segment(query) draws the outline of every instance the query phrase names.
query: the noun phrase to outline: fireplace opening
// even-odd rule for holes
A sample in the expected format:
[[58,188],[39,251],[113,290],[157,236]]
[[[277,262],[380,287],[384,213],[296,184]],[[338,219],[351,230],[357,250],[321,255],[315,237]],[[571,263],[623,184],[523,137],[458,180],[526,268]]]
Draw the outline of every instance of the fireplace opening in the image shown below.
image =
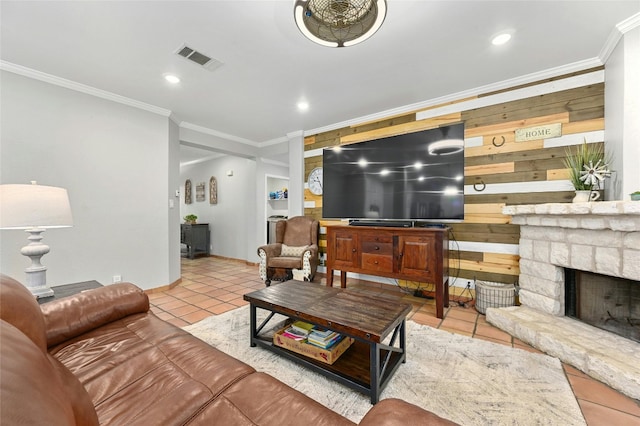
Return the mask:
[[640,342],[640,281],[636,281],[567,268],[565,272],[565,315],[572,317],[596,327],[606,330],[635,341]]

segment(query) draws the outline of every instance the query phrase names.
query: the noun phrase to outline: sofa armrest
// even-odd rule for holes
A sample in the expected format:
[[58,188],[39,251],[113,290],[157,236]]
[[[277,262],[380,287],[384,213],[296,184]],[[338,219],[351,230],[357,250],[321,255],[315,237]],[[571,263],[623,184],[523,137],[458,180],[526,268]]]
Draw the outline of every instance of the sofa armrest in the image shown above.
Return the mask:
[[147,295],[138,287],[130,283],[120,283],[86,291],[41,305],[41,309],[44,316],[48,347],[58,344],[106,324],[133,314],[144,313],[149,310],[149,300]]
[[409,424],[416,425],[426,425],[450,426],[458,424],[438,416],[431,412],[402,400],[393,398],[382,400],[372,407],[358,425],[363,426],[404,426]]

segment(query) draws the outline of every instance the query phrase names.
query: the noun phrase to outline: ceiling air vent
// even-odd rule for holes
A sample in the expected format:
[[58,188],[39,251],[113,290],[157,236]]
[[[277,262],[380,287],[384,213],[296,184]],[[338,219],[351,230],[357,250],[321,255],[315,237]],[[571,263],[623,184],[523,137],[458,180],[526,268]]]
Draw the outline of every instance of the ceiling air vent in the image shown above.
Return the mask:
[[175,53],[209,70],[213,70],[223,65],[223,63],[205,54],[183,44]]

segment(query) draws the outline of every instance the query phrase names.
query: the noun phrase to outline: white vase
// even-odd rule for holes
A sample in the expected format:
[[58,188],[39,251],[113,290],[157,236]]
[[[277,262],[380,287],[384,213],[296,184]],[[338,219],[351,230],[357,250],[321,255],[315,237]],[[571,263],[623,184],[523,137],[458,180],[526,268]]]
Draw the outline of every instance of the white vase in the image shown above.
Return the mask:
[[576,194],[572,201],[574,203],[584,202],[588,202],[597,200],[600,196],[600,193],[596,191],[586,190],[576,190],[575,193]]

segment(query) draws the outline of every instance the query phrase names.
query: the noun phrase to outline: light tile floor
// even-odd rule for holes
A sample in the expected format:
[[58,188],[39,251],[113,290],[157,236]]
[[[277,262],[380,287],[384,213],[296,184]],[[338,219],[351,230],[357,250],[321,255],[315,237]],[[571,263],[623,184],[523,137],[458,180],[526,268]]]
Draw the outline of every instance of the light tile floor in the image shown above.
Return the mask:
[[[257,266],[247,265],[243,262],[212,257],[192,259],[182,259],[182,283],[170,290],[150,294],[152,311],[161,318],[180,327],[197,322],[211,315],[217,315],[247,304],[243,299],[244,294],[264,287],[264,283],[259,279]],[[517,348],[537,352],[537,350],[486,322],[485,316],[478,313],[475,309],[456,302],[461,301],[459,296],[452,295],[450,307],[445,309],[444,320],[435,317],[435,302],[431,299],[414,297],[395,286],[358,280],[348,279],[348,288],[370,292],[400,294],[414,306],[409,318],[416,322],[444,330]],[[632,399],[589,377],[569,365],[564,365],[566,375],[589,426],[614,425],[640,425],[640,401]],[[317,274],[313,282],[325,284],[325,274]],[[339,285],[339,280],[334,280],[334,285]]]

